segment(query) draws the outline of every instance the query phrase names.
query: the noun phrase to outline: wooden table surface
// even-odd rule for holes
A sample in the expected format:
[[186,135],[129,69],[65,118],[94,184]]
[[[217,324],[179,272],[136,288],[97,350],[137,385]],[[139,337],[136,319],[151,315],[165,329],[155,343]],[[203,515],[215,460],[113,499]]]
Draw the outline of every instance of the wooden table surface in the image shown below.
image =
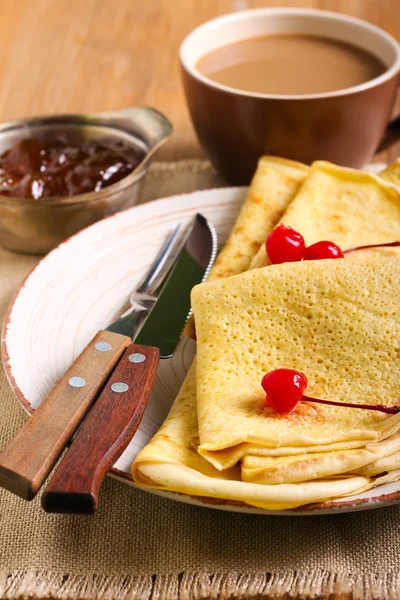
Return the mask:
[[[31,115],[67,112],[88,112],[121,109],[137,104],[145,104],[156,107],[167,115],[175,126],[175,133],[158,155],[160,159],[174,160],[179,158],[205,156],[197,142],[186,108],[179,76],[178,47],[184,36],[199,24],[219,14],[261,6],[275,6],[286,5],[318,8],[342,12],[368,20],[400,39],[400,19],[399,0],[293,0],[289,1],[247,0],[0,0],[0,121]],[[392,150],[391,155],[400,154],[399,148]]]
[[[261,6],[283,6],[309,7],[337,11],[365,19],[383,28],[400,40],[400,19],[399,0],[294,0],[288,1],[246,0],[0,0],[0,121],[32,115],[68,112],[92,112],[124,108],[137,104],[154,106],[166,114],[174,124],[175,132],[172,138],[158,154],[159,158],[168,160],[204,156],[195,136],[185,104],[179,76],[178,47],[184,36],[200,23],[223,13]],[[400,145],[391,152],[377,158],[385,160],[400,154]],[[395,109],[400,110],[400,102]]]

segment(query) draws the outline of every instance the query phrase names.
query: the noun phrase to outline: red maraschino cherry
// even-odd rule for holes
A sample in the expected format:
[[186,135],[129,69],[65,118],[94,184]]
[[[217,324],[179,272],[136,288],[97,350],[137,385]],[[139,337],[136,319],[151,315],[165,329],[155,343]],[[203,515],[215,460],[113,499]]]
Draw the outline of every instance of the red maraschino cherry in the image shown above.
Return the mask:
[[293,411],[302,397],[308,383],[306,376],[302,373],[295,370],[282,368],[267,373],[263,378],[261,384],[266,394],[266,404],[272,407],[277,413],[288,413]]
[[272,264],[279,264],[287,262],[297,262],[303,260],[314,260],[343,258],[345,254],[361,250],[386,247],[391,247],[400,246],[400,241],[385,243],[372,244],[351,248],[343,251],[338,245],[333,242],[327,240],[323,240],[306,247],[303,236],[294,229],[288,226],[279,225],[268,236],[265,244],[267,254]]
[[344,254],[340,247],[334,243],[330,241],[320,241],[305,248],[303,259],[306,260],[334,259],[339,258],[344,258]]
[[305,246],[304,240],[302,235],[291,227],[287,227],[284,225],[279,225],[268,235],[266,242],[266,252],[272,264],[279,264],[287,262],[294,262],[302,260],[304,254]]
[[302,372],[291,369],[282,368],[267,373],[263,378],[261,384],[266,394],[266,405],[272,407],[277,413],[289,413],[293,411],[300,400],[329,405],[343,407],[379,411],[388,414],[396,414],[400,412],[400,406],[391,406],[364,404],[347,403],[338,401],[324,400],[303,395],[308,383],[306,376]]

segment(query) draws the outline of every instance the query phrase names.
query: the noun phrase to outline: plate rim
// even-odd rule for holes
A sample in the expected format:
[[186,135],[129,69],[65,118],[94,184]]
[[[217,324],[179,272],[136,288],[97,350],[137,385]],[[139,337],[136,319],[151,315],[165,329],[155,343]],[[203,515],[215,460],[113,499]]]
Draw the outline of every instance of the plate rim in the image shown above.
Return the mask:
[[10,357],[8,352],[7,343],[7,332],[14,306],[30,278],[47,258],[60,250],[60,248],[72,242],[78,237],[90,230],[97,228],[101,224],[117,219],[123,214],[135,212],[138,209],[159,203],[165,203],[165,200],[198,194],[209,193],[209,192],[247,190],[249,186],[223,186],[188,192],[183,192],[141,203],[103,218],[71,235],[61,242],[46,254],[42,256],[38,262],[27,274],[14,293],[7,307],[0,334],[1,340],[0,348],[3,368],[10,386],[22,407],[29,416],[33,414],[35,410],[22,391],[19,387],[11,371],[9,361]]
[[[361,498],[354,500],[330,500],[326,502],[306,505],[297,508],[280,511],[273,511],[256,507],[243,503],[232,504],[228,501],[212,498],[188,495],[177,492],[142,487],[136,484],[128,473],[117,468],[113,467],[108,475],[139,490],[179,502],[203,508],[264,516],[311,516],[354,512],[379,508],[400,503],[400,483],[398,490],[370,498]],[[113,214],[98,221],[68,237],[40,259],[38,263],[27,274],[13,295],[7,308],[1,332],[1,351],[3,368],[10,386],[17,400],[26,413],[31,416],[35,410],[18,385],[12,372],[7,342],[8,327],[15,304],[26,286],[27,281],[32,277],[43,261],[80,236],[106,222],[117,219],[125,213],[133,213],[142,208],[159,204],[165,204],[165,201],[184,196],[206,195],[211,192],[218,193],[245,191],[249,186],[224,186],[179,193],[138,204],[125,210]],[[380,486],[375,487],[377,491]]]

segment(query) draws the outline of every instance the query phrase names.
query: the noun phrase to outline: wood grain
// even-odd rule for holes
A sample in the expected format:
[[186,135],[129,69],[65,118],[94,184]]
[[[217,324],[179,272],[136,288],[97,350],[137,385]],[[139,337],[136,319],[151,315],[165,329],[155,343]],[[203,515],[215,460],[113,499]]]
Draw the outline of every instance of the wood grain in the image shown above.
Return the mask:
[[[385,29],[400,40],[400,13],[397,0],[290,0],[200,0],[187,0],[178,3],[167,0],[20,0],[13,2],[0,2],[0,119],[5,120],[29,115],[78,111],[83,112],[118,109],[138,104],[148,104],[164,112],[174,124],[175,132],[171,139],[157,155],[161,160],[204,156],[195,137],[183,96],[179,73],[178,54],[179,44],[187,33],[202,22],[223,13],[261,6],[290,6],[319,8],[341,12],[367,20]],[[378,156],[381,160],[396,156],[400,149],[398,144],[391,152]]]
[[[103,387],[113,369],[126,348],[131,341],[128,337],[106,331],[100,331],[58,382],[39,407],[19,431],[0,455],[0,486],[27,500],[33,499],[92,404],[98,393]],[[84,387],[73,387],[70,382],[71,377],[79,377],[84,379]],[[99,351],[95,347],[100,341],[110,345],[109,351]]]
[[98,506],[98,499],[100,488],[105,476],[128,445],[138,427],[150,396],[156,375],[159,361],[159,348],[132,344],[127,349],[81,428],[67,453],[42,496],[42,506],[47,512],[87,514],[93,514]]

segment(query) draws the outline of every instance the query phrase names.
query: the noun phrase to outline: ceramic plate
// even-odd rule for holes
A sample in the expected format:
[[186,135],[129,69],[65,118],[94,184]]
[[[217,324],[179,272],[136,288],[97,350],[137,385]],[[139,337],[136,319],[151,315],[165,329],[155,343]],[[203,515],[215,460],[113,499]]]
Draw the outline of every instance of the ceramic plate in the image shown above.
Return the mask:
[[[19,401],[27,412],[32,413],[52,387],[98,330],[104,328],[124,310],[129,294],[145,273],[166,236],[178,222],[187,222],[196,212],[200,212],[210,219],[217,231],[220,244],[224,242],[232,227],[246,192],[246,188],[223,188],[175,196],[136,207],[103,220],[72,237],[47,255],[29,275],[17,293],[8,311],[3,332],[3,361],[9,381]],[[139,429],[127,449],[113,468],[112,475],[134,486],[130,473],[130,467],[136,454],[148,441],[164,420],[194,356],[194,342],[183,338],[174,358],[161,362],[152,395]],[[279,513],[211,499],[201,499],[174,493],[156,492],[168,498],[197,505],[233,511],[257,514],[319,514],[350,511],[383,506],[400,500],[400,483],[394,483],[342,500]]]

